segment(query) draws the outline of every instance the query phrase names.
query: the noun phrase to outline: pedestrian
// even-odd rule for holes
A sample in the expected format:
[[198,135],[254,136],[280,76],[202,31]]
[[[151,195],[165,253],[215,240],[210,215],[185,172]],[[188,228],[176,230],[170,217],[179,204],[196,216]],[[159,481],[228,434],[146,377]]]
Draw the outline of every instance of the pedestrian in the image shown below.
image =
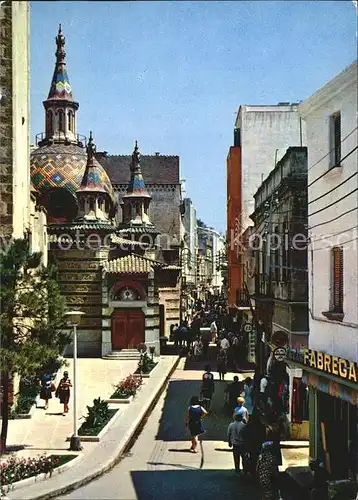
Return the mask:
[[201,358],[203,351],[203,346],[200,338],[198,338],[194,341],[193,348],[193,353],[195,361],[197,361]]
[[200,405],[198,396],[193,396],[190,401],[190,405],[187,410],[185,417],[185,425],[188,426],[191,438],[191,445],[190,452],[197,453],[198,436],[203,434],[205,431],[202,422],[202,417],[207,415],[207,411]]
[[176,348],[178,347],[179,339],[179,331],[178,324],[175,324],[173,330],[172,329],[172,334],[174,341],[174,347]]
[[58,386],[56,390],[55,396],[59,398],[60,399],[60,403],[64,405],[63,413],[64,417],[68,412],[69,410],[68,402],[69,404],[70,394],[70,389],[72,386],[71,380],[69,379],[68,372],[64,371],[62,379],[60,381]]
[[251,377],[247,377],[244,381],[244,388],[242,396],[244,397],[245,401],[245,407],[247,408],[249,416],[252,415],[253,411],[253,381]]
[[254,476],[256,475],[256,467],[259,455],[260,455],[262,444],[267,440],[266,435],[266,426],[261,422],[260,415],[259,411],[254,411],[247,424],[245,430],[245,444],[244,461],[246,466],[246,470]]
[[40,399],[43,399],[45,402],[44,409],[47,410],[48,408],[49,403],[49,399],[52,399],[52,393],[54,389],[53,376],[50,374],[46,373],[42,376],[41,383]]
[[277,458],[273,449],[273,445],[272,441],[265,441],[262,446],[260,455],[257,464],[257,474],[262,493],[262,500],[281,500],[278,481],[279,475],[278,463]]
[[202,377],[201,390],[201,396],[203,400],[203,404],[206,410],[209,412],[211,411],[212,397],[215,391],[214,375],[211,373],[211,369],[210,365],[205,365],[205,372]]
[[210,328],[211,338],[211,342],[215,342],[217,334],[217,330],[218,331],[215,319],[215,317],[211,323]]
[[239,412],[241,413],[243,417],[243,421],[246,423],[248,422],[249,418],[248,410],[247,409],[244,405],[245,403],[245,399],[242,397],[238,397],[237,400],[237,406],[234,410],[233,417],[234,418],[236,413]]
[[243,456],[245,443],[244,440],[244,430],[246,425],[243,421],[243,414],[236,410],[235,417],[235,421],[229,424],[227,434],[229,447],[233,449],[233,455],[235,467],[235,473],[238,474],[240,473],[240,461]]
[[240,382],[238,376],[234,376],[233,381],[231,384],[227,385],[227,386],[224,392],[228,394],[228,402],[230,409],[230,413],[231,415],[233,411],[237,405],[237,398],[240,397],[242,392],[243,388],[242,382]]
[[219,379],[224,381],[225,377],[225,375],[227,372],[227,355],[225,350],[221,349],[218,354],[217,357],[217,370],[219,374]]
[[227,352],[230,346],[230,344],[228,340],[225,335],[224,335],[222,339],[221,340],[220,344],[220,348],[225,350]]

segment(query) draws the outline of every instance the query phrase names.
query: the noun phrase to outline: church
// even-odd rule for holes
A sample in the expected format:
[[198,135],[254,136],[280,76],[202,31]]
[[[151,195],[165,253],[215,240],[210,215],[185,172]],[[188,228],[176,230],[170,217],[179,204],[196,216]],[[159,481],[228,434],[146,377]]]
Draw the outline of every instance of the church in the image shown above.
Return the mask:
[[[43,103],[45,110],[45,132],[37,135],[37,146],[31,153],[31,181],[47,212],[48,222],[49,260],[57,265],[59,282],[69,308],[84,311],[85,315],[79,328],[78,347],[79,355],[91,357],[110,357],[116,359],[121,351],[135,348],[144,342],[160,353],[160,338],[169,332],[170,325],[179,322],[180,292],[180,248],[181,236],[179,158],[157,155],[145,157],[146,171],[151,177],[150,190],[146,185],[138,143],[136,142],[131,156],[108,156],[97,151],[92,131],[87,138],[77,133],[77,112],[80,104],[74,100],[66,68],[65,38],[60,25],[56,41],[56,63],[48,97]],[[153,192],[157,194],[154,207],[152,205]],[[150,165],[158,167],[151,172]]]

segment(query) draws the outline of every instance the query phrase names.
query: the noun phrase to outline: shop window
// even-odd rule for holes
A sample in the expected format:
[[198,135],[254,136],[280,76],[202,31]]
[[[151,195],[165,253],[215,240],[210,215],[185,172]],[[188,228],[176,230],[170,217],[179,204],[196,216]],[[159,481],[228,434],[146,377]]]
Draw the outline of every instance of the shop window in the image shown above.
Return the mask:
[[309,409],[308,390],[307,386],[303,382],[301,378],[294,377],[293,380],[292,406],[291,407],[292,423],[301,423],[309,420]]

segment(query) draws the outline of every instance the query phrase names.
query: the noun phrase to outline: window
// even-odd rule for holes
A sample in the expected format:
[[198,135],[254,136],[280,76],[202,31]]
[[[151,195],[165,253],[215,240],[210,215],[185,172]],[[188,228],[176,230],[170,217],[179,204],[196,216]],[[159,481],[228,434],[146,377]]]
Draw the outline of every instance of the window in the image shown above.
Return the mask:
[[50,110],[48,110],[46,114],[46,135],[48,135],[48,136],[53,134],[53,112]]
[[281,248],[279,229],[277,225],[274,230],[274,238],[272,243],[273,245],[273,277],[274,281],[278,283],[280,278],[280,246]]
[[331,148],[330,146],[331,154],[331,167],[335,167],[340,166],[341,156],[341,116],[340,111],[331,115],[330,120]]
[[58,122],[59,132],[63,132],[65,131],[64,126],[64,112],[63,110],[59,110],[58,115]]
[[343,247],[333,247],[332,250],[332,298],[331,311],[338,313],[343,313]]
[[286,221],[283,224],[283,232],[282,253],[282,282],[286,282],[288,278],[288,263],[289,261],[288,256],[289,246],[288,235],[289,237],[288,229],[288,225]]
[[73,115],[71,111],[69,111],[68,114],[68,127],[69,131],[73,132],[74,131],[73,128]]

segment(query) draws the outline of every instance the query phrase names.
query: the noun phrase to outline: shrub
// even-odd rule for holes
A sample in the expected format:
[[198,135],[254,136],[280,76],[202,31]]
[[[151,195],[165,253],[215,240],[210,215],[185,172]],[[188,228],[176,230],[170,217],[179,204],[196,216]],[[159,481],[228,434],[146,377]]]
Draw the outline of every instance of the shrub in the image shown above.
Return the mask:
[[21,394],[18,397],[14,411],[15,414],[22,414],[20,415],[26,414],[30,411],[31,407],[36,403],[36,398],[32,396],[29,396]]
[[53,470],[58,464],[60,460],[58,457],[42,455],[37,457],[27,458],[12,456],[8,459],[1,462],[0,465],[0,474],[1,494],[5,496],[6,492],[3,487],[6,486],[10,486],[14,483],[21,480],[38,475],[42,473],[49,474],[51,475]]
[[102,401],[100,397],[93,400],[93,406],[87,406],[88,413],[86,417],[84,422],[81,427],[84,429],[93,429],[101,426],[109,420],[110,416],[110,412],[108,404],[103,399]]
[[114,386],[115,390],[114,395],[113,393],[112,398],[116,398],[120,399],[129,397],[134,396],[142,384],[142,380],[140,377],[136,377],[130,374],[126,379],[123,380],[118,384]]
[[137,370],[138,372],[143,371],[141,372],[145,374],[148,373],[153,369],[156,364],[153,359],[152,359],[146,354],[145,354],[141,357],[143,358],[139,361]]

